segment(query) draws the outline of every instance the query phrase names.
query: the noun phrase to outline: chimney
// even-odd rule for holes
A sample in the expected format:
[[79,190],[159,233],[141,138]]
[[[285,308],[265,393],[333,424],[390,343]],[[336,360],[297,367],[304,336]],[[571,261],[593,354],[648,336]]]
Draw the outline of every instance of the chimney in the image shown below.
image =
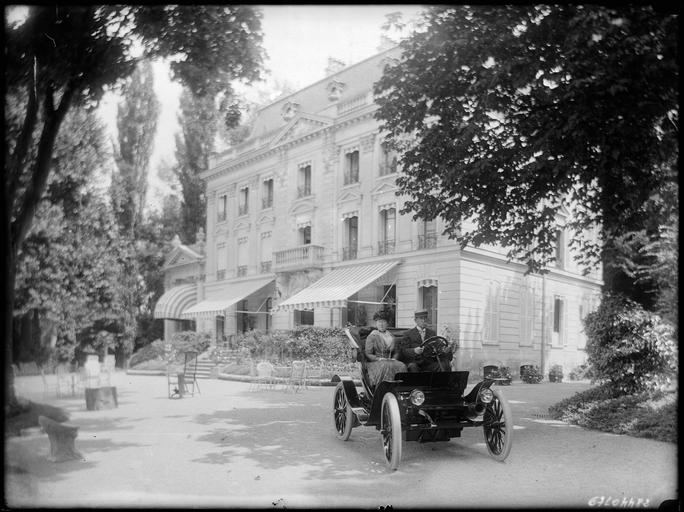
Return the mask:
[[345,67],[345,63],[338,59],[332,57],[328,57],[328,64],[325,70],[325,76],[329,76],[339,71]]

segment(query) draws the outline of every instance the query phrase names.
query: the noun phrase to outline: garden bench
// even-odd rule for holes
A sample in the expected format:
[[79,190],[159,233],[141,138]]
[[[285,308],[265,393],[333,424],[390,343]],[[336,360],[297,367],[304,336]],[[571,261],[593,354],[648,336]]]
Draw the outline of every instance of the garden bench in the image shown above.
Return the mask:
[[53,462],[61,462],[78,459],[83,459],[82,454],[75,449],[75,440],[78,434],[79,427],[60,423],[50,418],[41,415],[38,419],[39,424],[47,434],[50,444],[50,454],[47,459]]

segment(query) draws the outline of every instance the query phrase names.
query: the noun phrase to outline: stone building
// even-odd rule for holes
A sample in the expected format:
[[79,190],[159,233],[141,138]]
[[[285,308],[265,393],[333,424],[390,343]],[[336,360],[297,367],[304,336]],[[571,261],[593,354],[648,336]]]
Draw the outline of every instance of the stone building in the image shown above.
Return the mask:
[[436,331],[457,338],[460,346],[455,364],[458,368],[480,371],[487,364],[510,366],[515,376],[523,364],[540,364],[544,339],[544,366],[561,363],[567,370],[585,360],[581,319],[596,306],[601,284],[599,269],[584,277],[572,259],[563,230],[564,219],[559,217],[557,263],[545,277],[524,274],[525,265],[506,262],[505,251],[494,246],[460,249],[457,243],[441,235],[444,227],[440,219],[427,223],[399,213],[405,199],[396,195],[397,157],[385,148],[378,121],[374,117],[373,85],[386,64],[399,56],[396,46],[349,67],[330,66],[327,77],[260,109],[250,135],[241,145],[214,157],[203,177],[206,183],[207,222],[205,278],[197,288],[197,302],[178,316],[196,321],[198,330],[213,332],[217,339],[249,329],[289,329],[299,325],[334,326],[371,323],[372,313],[381,307],[393,311],[395,326],[412,326],[415,309],[427,309]]

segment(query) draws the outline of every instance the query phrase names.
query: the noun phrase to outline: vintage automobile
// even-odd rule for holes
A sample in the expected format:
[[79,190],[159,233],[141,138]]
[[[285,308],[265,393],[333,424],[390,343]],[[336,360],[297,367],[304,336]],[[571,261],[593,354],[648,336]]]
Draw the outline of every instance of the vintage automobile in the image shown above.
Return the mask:
[[[513,420],[509,404],[499,389],[491,386],[498,381],[494,378],[487,378],[477,384],[465,395],[469,372],[457,371],[397,373],[394,380],[380,382],[375,389],[371,388],[366,365],[367,361],[364,350],[365,340],[371,329],[351,327],[345,330],[355,358],[361,364],[361,380],[363,389],[359,392],[352,377],[335,375],[332,379],[337,385],[334,392],[333,413],[334,424],[338,438],[344,441],[349,439],[353,428],[359,426],[373,426],[381,432],[385,460],[390,471],[398,468],[401,459],[403,441],[433,442],[444,441],[461,436],[461,431],[467,427],[482,427],[487,451],[496,461],[504,461],[510,453],[513,427]],[[443,337],[434,335],[423,342],[424,356],[438,358],[449,342]],[[390,329],[396,338],[400,338],[405,329]]]

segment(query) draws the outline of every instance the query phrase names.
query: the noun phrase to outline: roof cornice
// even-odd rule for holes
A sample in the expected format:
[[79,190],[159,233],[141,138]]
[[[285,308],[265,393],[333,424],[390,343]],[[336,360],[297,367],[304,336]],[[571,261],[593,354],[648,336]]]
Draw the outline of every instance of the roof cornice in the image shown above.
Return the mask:
[[234,159],[228,159],[221,162],[214,167],[200,173],[200,178],[207,181],[221,177],[226,175],[232,171],[239,169],[278,153],[280,151],[303,143],[307,141],[318,137],[329,131],[336,131],[340,129],[360,122],[372,116],[377,107],[376,103],[372,103],[365,108],[355,111],[353,115],[348,118],[334,121],[331,125],[322,127],[319,129],[308,132],[296,138],[288,140],[273,146],[271,146],[267,143],[260,147],[248,151]]

